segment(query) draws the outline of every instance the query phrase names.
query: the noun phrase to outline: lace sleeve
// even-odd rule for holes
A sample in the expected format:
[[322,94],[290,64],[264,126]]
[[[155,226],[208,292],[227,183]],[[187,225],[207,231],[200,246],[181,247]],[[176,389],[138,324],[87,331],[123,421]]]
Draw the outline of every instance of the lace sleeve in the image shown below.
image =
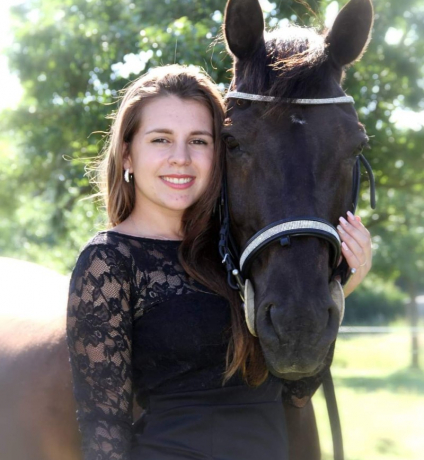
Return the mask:
[[122,255],[108,245],[87,247],[81,254],[71,277],[67,315],[67,337],[74,384],[74,393],[77,403],[77,416],[82,436],[82,448],[84,460],[128,460],[131,441],[132,403],[132,382],[131,359],[132,319],[130,304],[130,274],[123,264]]

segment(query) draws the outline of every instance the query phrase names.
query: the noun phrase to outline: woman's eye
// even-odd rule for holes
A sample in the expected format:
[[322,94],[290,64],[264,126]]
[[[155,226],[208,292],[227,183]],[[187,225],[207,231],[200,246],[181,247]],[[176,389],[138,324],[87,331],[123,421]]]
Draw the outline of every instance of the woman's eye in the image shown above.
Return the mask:
[[157,139],[153,139],[152,142],[155,143],[164,143],[168,142],[167,139],[161,138],[155,138]]
[[208,142],[202,139],[194,139],[192,142],[193,144],[198,145],[208,145]]

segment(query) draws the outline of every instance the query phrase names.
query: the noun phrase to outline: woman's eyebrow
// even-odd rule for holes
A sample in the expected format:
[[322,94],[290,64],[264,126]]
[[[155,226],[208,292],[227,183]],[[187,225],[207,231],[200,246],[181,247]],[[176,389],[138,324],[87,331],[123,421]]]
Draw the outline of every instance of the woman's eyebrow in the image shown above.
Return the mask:
[[[173,134],[173,131],[165,128],[155,128],[153,129],[148,131],[144,134],[158,133],[167,134]],[[200,130],[195,130],[197,131],[193,131],[189,134],[194,135],[206,135],[212,137],[213,137],[213,135],[210,131]]]
[[153,129],[148,131],[144,134],[156,133],[173,134],[173,131],[168,129],[162,128],[155,128]]
[[213,137],[212,133],[209,131],[200,130],[198,131],[194,131],[190,133],[193,135],[206,135],[212,137]]

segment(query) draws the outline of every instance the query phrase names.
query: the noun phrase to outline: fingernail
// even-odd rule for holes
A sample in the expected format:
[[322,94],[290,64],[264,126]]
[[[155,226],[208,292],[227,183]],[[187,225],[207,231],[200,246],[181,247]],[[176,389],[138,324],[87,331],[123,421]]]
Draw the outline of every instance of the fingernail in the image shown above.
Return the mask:
[[339,220],[342,224],[346,225],[349,223],[342,217],[340,217]]
[[349,217],[354,218],[354,215],[349,211],[348,210],[347,214]]
[[345,233],[346,233],[344,229],[339,225],[338,224],[337,228],[339,231],[339,232],[344,234]]
[[342,242],[342,244],[343,248],[347,251],[350,251],[346,243],[344,242]]

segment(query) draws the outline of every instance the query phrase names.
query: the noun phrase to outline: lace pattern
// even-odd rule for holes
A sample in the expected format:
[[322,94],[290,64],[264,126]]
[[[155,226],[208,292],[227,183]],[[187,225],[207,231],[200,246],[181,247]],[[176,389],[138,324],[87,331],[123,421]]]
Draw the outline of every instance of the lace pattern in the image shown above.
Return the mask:
[[198,292],[208,292],[197,283],[186,275],[176,257],[178,242],[161,241],[127,237],[113,232],[101,232],[81,252],[71,277],[67,316],[67,338],[73,375],[74,393],[77,403],[77,415],[82,435],[82,448],[85,460],[129,460],[131,437],[133,389],[132,346],[135,321],[156,306],[178,296]]
[[130,442],[132,403],[131,348],[132,324],[132,314],[130,306],[130,281],[123,262],[115,250],[106,246],[91,246],[85,249],[80,257],[71,279],[68,309],[67,335],[74,381],[74,392],[78,407],[78,419],[81,429],[83,451],[87,460],[127,460]]

